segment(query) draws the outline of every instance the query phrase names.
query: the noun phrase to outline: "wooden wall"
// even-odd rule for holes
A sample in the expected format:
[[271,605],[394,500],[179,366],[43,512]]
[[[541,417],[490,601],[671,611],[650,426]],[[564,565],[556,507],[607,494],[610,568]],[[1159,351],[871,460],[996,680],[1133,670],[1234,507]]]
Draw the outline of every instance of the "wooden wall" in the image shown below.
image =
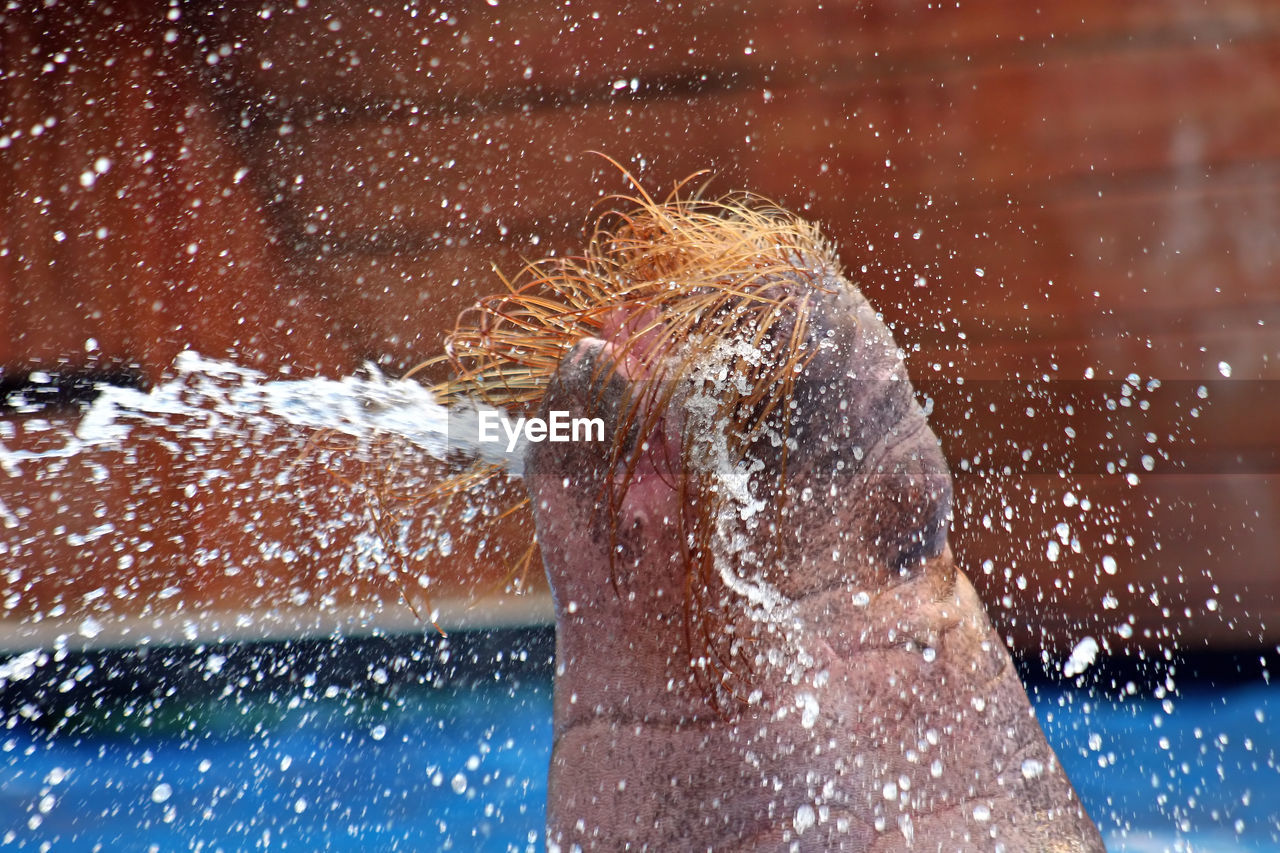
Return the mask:
[[[712,169],[712,190],[753,189],[817,220],[906,349],[958,478],[955,546],[1006,633],[1028,649],[1068,646],[1088,632],[1113,645],[1251,646],[1280,639],[1280,401],[1267,390],[1280,373],[1280,84],[1280,7],[1263,0],[1080,2],[1039,7],[1019,0],[911,1],[568,4],[543,0],[434,6],[387,2],[237,3],[119,1],[109,16],[95,3],[5,15],[0,224],[0,362],[13,382],[32,369],[113,376],[135,364],[146,381],[160,379],[181,347],[297,374],[343,375],[369,359],[396,373],[434,353],[457,311],[498,283],[490,267],[578,246],[597,198],[628,187],[595,150],[621,160],[657,193],[698,169]],[[276,574],[264,565],[207,597],[189,549],[148,563],[148,578],[184,578],[192,601],[261,609],[301,588],[323,588],[323,554]],[[63,602],[69,614],[84,606],[65,586],[100,562],[50,546],[26,558],[12,625]],[[208,500],[201,515],[170,518],[175,529],[253,546],[226,501]],[[143,515],[174,516],[172,495],[111,482]],[[50,489],[29,479],[0,485],[6,503],[34,503]],[[500,558],[435,571],[466,587],[474,569],[500,577]],[[54,522],[54,505],[21,518],[32,539]],[[187,483],[176,462],[161,467],[170,491]]]

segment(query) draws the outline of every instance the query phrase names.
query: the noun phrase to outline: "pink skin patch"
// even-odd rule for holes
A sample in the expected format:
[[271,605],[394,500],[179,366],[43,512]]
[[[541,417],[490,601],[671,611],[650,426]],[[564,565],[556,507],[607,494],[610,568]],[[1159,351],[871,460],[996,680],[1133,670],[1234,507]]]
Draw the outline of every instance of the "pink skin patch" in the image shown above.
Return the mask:
[[662,328],[655,322],[660,318],[657,309],[616,308],[604,315],[601,327],[601,338],[614,345],[610,350],[618,364],[618,371],[629,381],[636,381],[651,376],[652,361],[662,336]]
[[[595,350],[607,356],[616,375],[631,385],[654,377],[655,369],[654,360],[662,337],[662,329],[654,323],[660,315],[656,309],[615,308],[604,315],[601,325],[601,337],[583,337],[570,355],[571,363],[576,363]],[[625,501],[630,513],[642,514],[638,507],[656,499],[657,493],[673,491],[680,466],[680,450],[683,419],[678,411],[661,413],[650,432],[640,439],[644,444],[629,476],[630,483]],[[636,417],[643,421],[659,401],[653,396],[659,390],[656,384],[649,389]],[[615,477],[625,476],[625,470],[617,470]]]

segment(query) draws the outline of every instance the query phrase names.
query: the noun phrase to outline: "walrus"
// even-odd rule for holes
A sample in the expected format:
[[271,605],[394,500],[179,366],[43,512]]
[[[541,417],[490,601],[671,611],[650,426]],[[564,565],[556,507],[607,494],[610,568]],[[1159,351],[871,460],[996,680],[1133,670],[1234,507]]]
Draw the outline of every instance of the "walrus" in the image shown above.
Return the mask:
[[547,835],[548,850],[1103,851],[1103,843],[1040,729],[1010,657],[946,542],[953,503],[950,474],[888,329],[810,224],[754,196],[653,199],[642,192],[602,218],[585,256],[540,262],[456,329],[448,344],[463,388],[498,402],[604,420],[607,441],[529,443],[523,473],[555,609],[554,745],[549,773]]

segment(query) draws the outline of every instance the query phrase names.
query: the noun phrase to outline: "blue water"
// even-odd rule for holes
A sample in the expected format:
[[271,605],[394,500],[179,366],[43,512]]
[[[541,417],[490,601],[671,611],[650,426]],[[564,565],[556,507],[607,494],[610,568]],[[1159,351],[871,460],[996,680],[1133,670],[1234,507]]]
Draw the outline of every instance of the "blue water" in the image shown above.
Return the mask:
[[[546,769],[550,749],[551,675],[545,636],[525,648],[509,636],[503,642],[445,654],[430,644],[406,653],[404,645],[368,646],[329,655],[279,649],[239,654],[233,650],[186,650],[165,659],[88,661],[67,660],[44,685],[23,684],[24,696],[7,693],[0,741],[0,849],[68,851],[404,850],[541,851]],[[1162,699],[1142,690],[1119,701],[1056,685],[1039,684],[1031,690],[1043,726],[1112,850],[1280,850],[1280,770],[1277,765],[1280,689],[1258,681],[1222,686],[1187,686]]]
[[1160,700],[1152,696],[1127,696],[1121,701],[1095,698],[1085,691],[1040,686],[1031,690],[1038,717],[1087,808],[1114,851],[1183,850],[1218,851],[1280,851],[1280,687],[1257,681],[1215,687],[1191,684]]

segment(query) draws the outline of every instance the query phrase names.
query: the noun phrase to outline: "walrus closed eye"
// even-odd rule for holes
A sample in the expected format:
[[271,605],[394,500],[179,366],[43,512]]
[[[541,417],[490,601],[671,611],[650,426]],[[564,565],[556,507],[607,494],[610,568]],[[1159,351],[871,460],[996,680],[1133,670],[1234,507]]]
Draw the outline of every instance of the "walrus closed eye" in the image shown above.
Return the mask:
[[524,472],[543,560],[556,602],[557,656],[547,830],[549,850],[911,850],[1100,851],[1103,845],[1039,728],[1010,660],[946,543],[952,489],[944,458],[915,398],[896,343],[809,224],[754,198],[654,200],[642,193],[624,210],[604,215],[583,258],[542,261],[462,320],[449,345],[460,376],[450,393],[603,420],[608,441],[531,444]]

